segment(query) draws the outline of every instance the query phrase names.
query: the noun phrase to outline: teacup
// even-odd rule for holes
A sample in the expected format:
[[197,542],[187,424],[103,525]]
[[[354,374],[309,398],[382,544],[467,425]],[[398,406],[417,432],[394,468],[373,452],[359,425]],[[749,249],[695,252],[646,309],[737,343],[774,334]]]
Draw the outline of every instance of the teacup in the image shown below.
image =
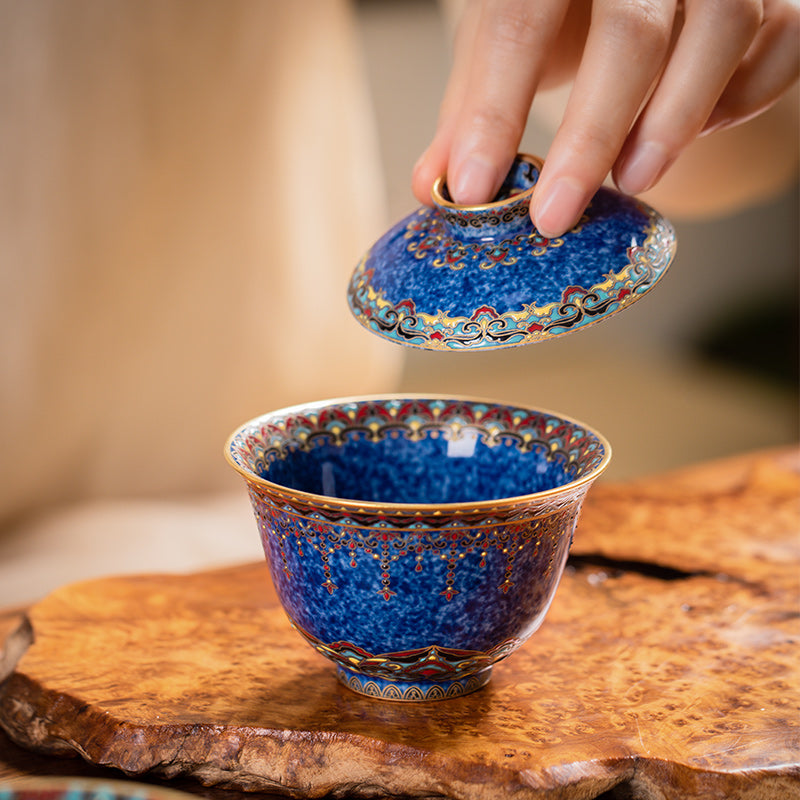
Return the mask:
[[560,580],[583,499],[611,458],[606,438],[580,423],[551,412],[477,399],[431,395],[408,395],[337,399],[285,408],[261,416],[236,429],[226,444],[226,458],[246,481],[273,580],[282,605],[295,628],[319,652],[335,663],[340,681],[358,693],[387,700],[416,701],[456,697],[478,689],[489,681],[492,665],[520,647],[542,623]]

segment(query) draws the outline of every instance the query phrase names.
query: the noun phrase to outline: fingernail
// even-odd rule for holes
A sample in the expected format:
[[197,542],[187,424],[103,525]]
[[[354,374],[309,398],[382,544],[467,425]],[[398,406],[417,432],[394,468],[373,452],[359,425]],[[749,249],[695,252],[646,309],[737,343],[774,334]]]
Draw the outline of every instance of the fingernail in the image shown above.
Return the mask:
[[588,199],[586,190],[581,184],[572,178],[563,177],[557,179],[549,189],[543,194],[534,193],[533,199],[534,205],[534,224],[541,234],[548,238],[554,238],[560,236],[573,226],[584,209]]
[[495,191],[497,180],[497,171],[493,166],[480,158],[470,157],[460,165],[452,181],[448,177],[448,188],[453,201],[462,205],[471,205],[487,203],[491,201]]
[[649,189],[659,177],[667,163],[667,151],[660,143],[649,141],[639,144],[623,162],[617,176],[617,185],[624,193],[634,195]]
[[704,136],[708,134],[717,132],[731,126],[734,121],[731,116],[722,109],[716,107],[709,117],[699,135]]

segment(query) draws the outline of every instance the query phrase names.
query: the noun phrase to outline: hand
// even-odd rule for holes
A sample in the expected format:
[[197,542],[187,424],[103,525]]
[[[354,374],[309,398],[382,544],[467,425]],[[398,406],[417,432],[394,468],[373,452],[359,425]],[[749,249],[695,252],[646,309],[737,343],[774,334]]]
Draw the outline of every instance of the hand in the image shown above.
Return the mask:
[[788,0],[564,0],[474,0],[466,8],[457,32],[452,69],[433,142],[414,168],[413,189],[419,201],[430,205],[430,188],[436,177],[446,173],[451,197],[460,204],[488,203],[498,190],[517,151],[535,92],[570,80],[574,81],[564,115],[548,154],[531,203],[532,221],[546,237],[560,236],[574,224],[610,170],[620,190],[635,195],[653,186],[689,143],[701,135],[740,123],[766,110],[790,88],[800,73],[800,6]]

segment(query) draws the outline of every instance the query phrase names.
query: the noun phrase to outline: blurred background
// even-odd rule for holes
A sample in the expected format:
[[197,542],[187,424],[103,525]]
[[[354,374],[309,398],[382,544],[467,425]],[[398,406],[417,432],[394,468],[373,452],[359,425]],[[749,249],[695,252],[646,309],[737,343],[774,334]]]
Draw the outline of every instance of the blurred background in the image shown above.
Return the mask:
[[[259,413],[291,403],[376,391],[453,392],[555,409],[600,429],[612,442],[615,457],[603,480],[623,480],[754,449],[792,444],[798,440],[798,172],[796,92],[764,120],[703,140],[647,199],[674,222],[679,240],[677,258],[656,291],[599,326],[535,346],[485,353],[433,353],[399,348],[366,333],[348,314],[344,289],[358,258],[386,227],[417,207],[409,186],[412,167],[431,139],[448,71],[456,3],[433,0],[312,0],[287,4],[246,0],[0,0],[0,556],[0,604],[25,603],[68,581],[110,573],[196,569],[262,557],[245,490],[221,457],[222,443],[235,426]],[[545,156],[563,95],[538,96],[521,150]]]

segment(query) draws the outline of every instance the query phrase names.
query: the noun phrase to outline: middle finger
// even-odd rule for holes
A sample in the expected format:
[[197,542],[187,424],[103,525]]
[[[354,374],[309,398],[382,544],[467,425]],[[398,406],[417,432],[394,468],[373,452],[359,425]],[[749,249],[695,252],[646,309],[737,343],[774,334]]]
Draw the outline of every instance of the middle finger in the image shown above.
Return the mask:
[[670,43],[675,15],[676,1],[656,2],[652,0],[598,0],[594,4],[586,46],[562,121],[549,152],[533,197],[531,211],[534,222],[543,234],[550,237],[559,236],[573,225],[612,167],[639,111],[662,67]]
[[473,49],[471,66],[461,109],[456,123],[448,167],[448,187],[455,202],[470,204],[487,202],[492,198],[501,184],[516,153],[525,125],[534,93],[550,51],[551,43],[559,31],[569,0],[487,0],[482,7]]

